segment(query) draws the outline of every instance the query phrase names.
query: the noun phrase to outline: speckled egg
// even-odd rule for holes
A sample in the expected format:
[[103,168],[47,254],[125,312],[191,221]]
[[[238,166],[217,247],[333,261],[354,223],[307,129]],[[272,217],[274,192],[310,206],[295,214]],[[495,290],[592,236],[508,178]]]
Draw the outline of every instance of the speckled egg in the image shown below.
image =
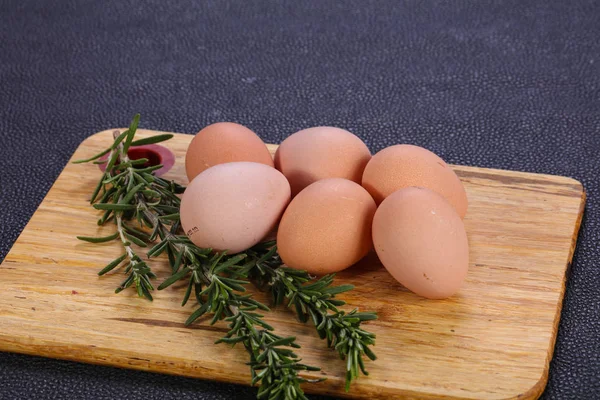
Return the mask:
[[426,188],[409,187],[395,192],[389,196],[380,204],[374,217],[372,230],[374,247],[381,262],[389,272],[397,281],[416,294],[432,299],[442,299],[453,295],[459,290],[467,274],[469,261],[469,249],[467,236],[463,222],[452,206],[440,195]]
[[292,134],[281,143],[275,155],[275,167],[283,173],[290,183],[293,196],[312,183],[324,178],[344,178],[360,184],[364,169],[371,157],[370,151],[360,138],[341,128],[323,126],[305,129]]
[[340,178],[331,178],[318,181],[305,188],[292,200],[281,219],[277,235],[278,251],[285,264],[292,268],[305,270],[316,275],[322,275],[339,271],[349,267],[360,260],[372,248],[371,231],[372,221],[376,208],[375,203],[367,191],[355,182]]
[[365,168],[362,178],[362,184],[373,197],[379,205],[386,197],[398,190],[406,187],[415,186],[429,188],[444,197],[455,209],[462,219],[466,215],[468,204],[465,188],[455,172],[438,156],[429,150],[413,145],[402,144],[385,148],[373,156]]
[[187,235],[197,246],[221,251],[226,250],[231,254],[246,250],[259,242],[274,229],[290,199],[290,187],[285,177],[278,170],[263,164],[248,162],[234,162],[214,166],[204,171],[193,179],[186,189],[182,197],[180,209],[182,226]]
[[219,122],[206,127],[196,134],[190,143],[186,153],[185,160],[186,173],[189,181],[205,170],[215,165],[232,162],[246,161],[260,163],[273,167],[274,163],[270,153],[265,144],[255,133],[246,127],[235,123],[227,122]]

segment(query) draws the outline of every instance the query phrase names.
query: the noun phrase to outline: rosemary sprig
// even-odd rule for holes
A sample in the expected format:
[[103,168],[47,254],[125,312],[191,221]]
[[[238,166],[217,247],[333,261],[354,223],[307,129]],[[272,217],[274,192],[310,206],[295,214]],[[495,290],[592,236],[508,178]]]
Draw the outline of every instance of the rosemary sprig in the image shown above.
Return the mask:
[[[267,289],[271,292],[275,306],[287,302],[288,307],[294,307],[301,322],[312,320],[321,338],[327,340],[327,345],[336,349],[342,359],[346,359],[346,391],[361,371],[367,375],[362,356],[375,360],[375,355],[369,347],[375,343],[375,335],[362,329],[360,323],[377,318],[376,313],[352,311],[348,313],[337,309],[346,303],[334,296],[352,289],[352,285],[332,286],[334,275],[328,275],[315,281],[308,273],[284,267],[273,242],[260,243],[245,253],[231,256],[196,247],[181,231],[179,216],[180,199],[177,195],[184,191],[184,187],[155,176],[153,172],[163,166],[142,167],[148,159],[130,160],[127,153],[130,146],[155,143],[170,139],[173,135],[159,135],[134,141],[139,118],[136,114],[128,130],[114,133],[114,142],[110,147],[88,159],[75,161],[76,163],[89,162],[106,165],[105,171],[97,185],[90,201],[96,209],[105,211],[97,223],[102,226],[111,220],[116,226],[116,232],[103,237],[78,236],[81,240],[96,243],[119,240],[125,252],[105,266],[98,274],[103,275],[128,262],[125,271],[127,277],[115,291],[119,292],[134,285],[139,295],[153,300],[150,292],[154,289],[150,280],[156,277],[147,263],[136,253],[132,244],[142,247],[154,244],[147,254],[148,259],[167,253],[172,275],[157,288],[163,289],[180,280],[187,279],[188,284],[181,304],[186,305],[193,293],[199,306],[186,321],[187,326],[206,314],[212,314],[211,325],[223,319],[229,323],[229,332],[216,343],[242,344],[249,354],[253,385],[260,382],[258,398],[273,399],[306,399],[300,385],[305,382],[319,382],[301,377],[299,371],[318,371],[319,368],[303,364],[291,348],[300,348],[294,337],[281,337],[274,334],[273,329],[256,310],[270,311],[268,307],[244,292],[249,279],[258,287]],[[98,160],[106,155],[106,160]]]
[[241,342],[250,356],[250,366],[253,385],[260,382],[257,399],[307,399],[300,385],[305,382],[318,382],[322,379],[312,380],[300,376],[298,371],[319,371],[320,368],[303,364],[298,356],[290,348],[300,348],[294,337],[281,337],[273,333],[273,329],[256,310],[270,311],[268,307],[248,294],[243,294],[248,281],[240,279],[240,270],[246,269],[246,253],[228,256],[224,253],[216,253],[209,257],[210,249],[198,248],[186,237],[165,232],[163,240],[155,246],[154,257],[169,248],[175,252],[175,261],[171,263],[172,275],[159,286],[159,291],[180,280],[189,279],[182,305],[186,304],[193,291],[199,307],[191,314],[186,322],[187,326],[206,314],[212,314],[211,325],[222,319],[228,322],[229,330],[226,335],[215,342],[234,345]]
[[[149,161],[145,159],[130,160],[127,153],[130,146],[160,142],[169,139],[173,135],[159,135],[134,141],[140,115],[136,115],[127,130],[122,133],[117,131],[113,132],[114,142],[110,147],[88,159],[75,161],[77,163],[94,161],[107,154],[105,170],[98,183],[90,201],[95,208],[104,211],[97,225],[103,225],[112,220],[116,226],[116,233],[99,238],[83,236],[77,236],[81,240],[96,243],[119,240],[125,252],[105,266],[98,274],[103,275],[119,267],[126,261],[125,273],[126,277],[116,289],[117,293],[134,285],[139,296],[152,300],[151,292],[154,288],[150,281],[156,277],[147,262],[138,255],[132,246],[145,247],[156,239],[157,217],[178,211],[180,200],[176,195],[183,192],[184,187],[155,176],[154,172],[163,166],[140,167]],[[133,221],[137,221],[138,228],[134,226]],[[152,229],[149,234],[145,228]]]
[[375,345],[375,335],[361,328],[361,322],[378,319],[375,312],[359,312],[355,309],[347,313],[337,308],[346,303],[335,296],[353,289],[353,285],[333,286],[334,274],[324,276],[315,281],[307,272],[285,267],[276,251],[275,241],[258,245],[247,252],[251,260],[240,272],[248,276],[260,287],[269,289],[272,295],[274,305],[283,304],[286,299],[289,308],[294,307],[300,321],[305,322],[311,319],[321,339],[326,339],[328,347],[335,348],[342,360],[346,360],[346,391],[348,391],[352,381],[358,378],[360,370],[363,374],[369,375],[364,365],[363,354],[372,360],[376,360],[376,356],[369,346]]

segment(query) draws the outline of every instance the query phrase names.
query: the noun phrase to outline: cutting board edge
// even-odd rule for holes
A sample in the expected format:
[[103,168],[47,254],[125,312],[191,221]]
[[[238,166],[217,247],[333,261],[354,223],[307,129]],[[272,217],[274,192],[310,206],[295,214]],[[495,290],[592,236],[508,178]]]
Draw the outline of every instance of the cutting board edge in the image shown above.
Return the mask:
[[544,391],[549,379],[549,374],[550,364],[554,356],[554,352],[563,308],[567,282],[569,278],[572,267],[572,263],[578,239],[585,210],[585,206],[587,201],[587,194],[582,184],[573,179],[581,185],[581,195],[578,215],[574,227],[571,241],[571,245],[567,261],[567,265],[561,284],[561,289],[559,295],[558,307],[556,311],[555,318],[553,322],[552,335],[549,345],[547,357],[543,373],[538,382],[529,391],[520,396],[515,397],[515,399],[538,399]]
[[[196,373],[189,373],[190,369],[176,368],[169,369],[168,365],[172,363],[163,363],[159,364],[123,353],[117,356],[103,356],[102,347],[91,350],[90,346],[80,345],[72,345],[65,351],[58,350],[66,346],[62,341],[47,341],[43,344],[35,345],[6,340],[0,334],[0,351],[4,351],[17,354],[94,365],[113,368],[128,369],[150,373],[161,374],[249,387],[250,374],[237,376],[223,372],[215,376],[207,377],[202,374],[203,369],[196,369]],[[395,396],[405,399],[434,400],[473,400],[472,397],[449,396],[435,393],[428,393],[400,388],[391,385],[378,385],[374,382],[361,383],[360,379],[354,382],[350,392],[343,390],[344,379],[340,377],[333,379],[329,376],[326,382],[334,383],[334,386],[325,387],[322,383],[304,383],[302,387],[306,394],[333,396],[339,398],[367,398],[371,400],[385,400]],[[536,399],[537,397],[524,397],[519,394],[514,397],[502,398],[485,397],[486,400],[508,400],[517,399],[522,400]],[[319,379],[319,375],[310,375],[305,373],[304,376],[310,379]],[[216,370],[208,367],[212,372]],[[108,349],[105,354],[109,355]],[[43,353],[39,349],[44,349]]]

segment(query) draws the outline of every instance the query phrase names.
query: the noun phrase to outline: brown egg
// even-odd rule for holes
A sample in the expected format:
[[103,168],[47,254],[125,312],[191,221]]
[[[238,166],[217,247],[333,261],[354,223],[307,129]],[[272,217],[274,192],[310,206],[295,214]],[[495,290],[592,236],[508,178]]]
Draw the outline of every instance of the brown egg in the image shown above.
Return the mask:
[[277,170],[263,164],[248,162],[235,162],[217,165],[206,170],[193,179],[186,189],[182,197],[180,209],[182,226],[188,237],[198,246],[204,248],[211,248],[218,251],[226,250],[231,254],[246,250],[259,242],[274,229],[290,199],[290,187],[285,177]]
[[439,157],[427,149],[412,145],[402,144],[386,148],[374,155],[365,168],[362,179],[362,184],[369,192],[379,205],[386,197],[398,190],[406,187],[415,186],[428,188],[443,196],[456,210],[462,219],[467,212],[468,202],[466,192],[462,183],[454,171]]
[[468,241],[463,222],[452,206],[435,192],[424,188],[410,187],[395,192],[389,196],[380,204],[374,217],[372,230],[374,246],[381,262],[394,278],[407,288],[417,294],[432,299],[439,299],[451,296],[458,291],[468,271],[469,255]]
[[239,124],[228,122],[219,122],[206,127],[197,133],[190,143],[186,153],[185,161],[186,173],[189,181],[205,170],[215,165],[231,162],[246,161],[259,163],[274,167],[273,160],[270,153],[265,144],[253,131]]
[[373,200],[366,190],[356,183],[345,179],[331,178],[318,181],[308,186],[293,199],[281,219],[277,236],[278,251],[285,264],[292,268],[305,270],[312,274],[321,275],[340,271],[359,261],[372,248],[371,225],[376,206]]
[[360,184],[363,171],[371,156],[370,151],[360,138],[345,130],[334,127],[313,127],[296,132],[284,140],[279,147],[275,155],[275,167],[283,173],[290,183],[293,197],[310,184],[318,180],[328,178],[344,178]]

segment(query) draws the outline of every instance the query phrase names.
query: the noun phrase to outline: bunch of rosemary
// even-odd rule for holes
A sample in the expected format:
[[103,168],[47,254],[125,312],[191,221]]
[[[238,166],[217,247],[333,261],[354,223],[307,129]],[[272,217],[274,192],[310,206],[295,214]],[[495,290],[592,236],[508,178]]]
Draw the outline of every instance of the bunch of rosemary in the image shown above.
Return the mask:
[[[302,322],[312,321],[320,337],[327,340],[327,345],[337,350],[341,358],[346,360],[346,391],[359,375],[359,370],[368,375],[363,360],[363,354],[375,361],[375,355],[369,347],[375,344],[375,335],[362,329],[360,323],[377,318],[375,313],[353,311],[346,313],[338,309],[344,302],[334,296],[352,289],[352,285],[332,286],[334,275],[325,276],[315,281],[306,272],[283,267],[274,242],[261,243],[242,254],[231,255],[197,247],[183,234],[179,217],[180,194],[186,189],[177,183],[157,177],[154,173],[161,165],[146,167],[147,159],[132,160],[126,155],[131,146],[162,142],[171,138],[168,133],[134,141],[139,119],[138,114],[124,133],[115,132],[113,144],[99,154],[76,163],[93,162],[97,164],[105,163],[106,167],[90,201],[96,209],[104,211],[97,224],[102,225],[112,222],[116,225],[116,233],[103,237],[78,236],[82,240],[95,243],[117,240],[123,245],[124,253],[112,261],[99,272],[101,276],[123,265],[126,277],[116,289],[117,293],[131,286],[135,287],[139,296],[152,300],[151,291],[155,289],[150,281],[156,277],[146,260],[167,253],[172,275],[157,287],[163,289],[180,280],[187,280],[187,288],[183,295],[182,305],[186,304],[193,294],[198,306],[185,323],[189,325],[203,315],[212,314],[211,324],[225,319],[230,329],[217,343],[242,344],[249,354],[253,385],[260,382],[258,398],[273,399],[306,399],[300,385],[305,382],[319,382],[301,377],[298,371],[319,371],[318,367],[302,364],[292,349],[300,348],[294,337],[281,337],[273,333],[273,329],[257,311],[270,311],[267,306],[246,293],[246,286],[250,281],[259,288],[271,292],[274,306],[285,303],[294,308]],[[132,244],[142,247],[151,246],[144,259],[134,251]]]

